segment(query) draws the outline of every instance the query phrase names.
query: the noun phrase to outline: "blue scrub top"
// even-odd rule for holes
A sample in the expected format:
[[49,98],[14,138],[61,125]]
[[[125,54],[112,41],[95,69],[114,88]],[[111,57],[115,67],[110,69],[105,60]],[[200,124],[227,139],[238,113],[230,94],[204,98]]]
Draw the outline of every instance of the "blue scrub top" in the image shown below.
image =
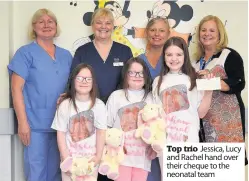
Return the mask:
[[151,66],[150,62],[149,61],[145,55],[146,54],[142,54],[138,56],[142,59],[143,59],[149,69],[152,79],[153,80],[158,76],[159,76],[162,66],[162,62],[163,60],[161,55],[159,59],[159,60],[155,68]]
[[70,71],[70,67],[72,62],[72,56],[70,52],[60,47],[56,46],[55,55],[55,60],[53,60],[45,50],[39,45],[35,42],[30,43],[30,44],[23,46],[17,50],[8,67],[10,75],[14,72],[25,80],[23,91],[24,100],[27,117],[31,130],[41,132],[52,132],[54,131],[51,127],[52,122],[55,115],[56,109],[56,103],[58,98],[60,94],[64,92],[66,86]]
[[78,64],[83,63],[89,64],[93,68],[96,78],[96,80],[98,87],[100,99],[105,102],[106,102],[109,96],[112,92],[116,90],[121,80],[121,73],[123,66],[127,60],[133,57],[131,50],[128,46],[115,42],[114,41],[108,56],[105,62],[103,61],[93,43],[94,42],[90,42],[86,44],[85,44],[78,48],[74,56],[73,63],[72,62],[71,72]]

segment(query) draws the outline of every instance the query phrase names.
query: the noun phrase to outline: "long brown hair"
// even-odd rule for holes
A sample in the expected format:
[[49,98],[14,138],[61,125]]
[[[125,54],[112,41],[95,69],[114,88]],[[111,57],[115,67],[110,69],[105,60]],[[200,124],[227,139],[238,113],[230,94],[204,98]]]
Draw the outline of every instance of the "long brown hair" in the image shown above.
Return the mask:
[[165,75],[170,71],[169,67],[166,65],[165,52],[168,47],[172,46],[176,46],[183,50],[184,54],[184,62],[181,69],[181,72],[187,75],[190,79],[191,85],[189,89],[191,91],[196,85],[196,79],[197,77],[196,72],[190,61],[189,53],[187,44],[186,44],[185,40],[180,37],[171,37],[171,38],[167,40],[163,48],[162,57],[163,55],[162,67],[157,87],[158,89],[158,96],[163,77]]
[[[69,78],[66,91],[65,96],[64,95],[62,99],[61,103],[62,102],[67,99],[68,99],[73,102],[73,105],[76,112],[78,112],[78,111],[75,99],[76,97],[75,81],[76,77],[82,69],[87,69],[91,72],[92,78],[92,90],[90,91],[91,103],[89,110],[90,109],[95,105],[95,104],[98,93],[97,88],[96,78],[95,77],[94,72],[91,66],[83,63],[81,64],[80,64],[75,68],[73,70]],[[59,108],[59,105],[58,106]]]
[[127,90],[129,86],[128,83],[128,72],[130,68],[133,63],[137,63],[141,65],[143,67],[144,83],[143,89],[145,90],[143,100],[146,99],[147,96],[151,90],[152,81],[150,73],[148,68],[145,63],[141,58],[137,57],[133,58],[130,58],[125,64],[122,70],[122,87],[125,91],[125,96],[128,101],[128,99]]

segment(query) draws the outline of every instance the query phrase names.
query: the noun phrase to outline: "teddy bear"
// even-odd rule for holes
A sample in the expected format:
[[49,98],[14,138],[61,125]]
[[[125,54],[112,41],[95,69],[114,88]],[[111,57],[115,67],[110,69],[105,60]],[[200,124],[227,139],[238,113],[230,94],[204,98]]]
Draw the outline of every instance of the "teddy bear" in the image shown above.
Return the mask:
[[124,135],[123,131],[116,128],[109,128],[111,129],[107,129],[106,134],[105,144],[103,152],[103,154],[99,168],[99,173],[103,175],[107,175],[108,178],[114,180],[116,180],[119,176],[119,167],[120,163],[124,160],[124,155],[125,155],[123,147],[124,141]]
[[[92,158],[80,157],[74,157],[76,158],[71,157],[67,157],[61,164],[60,167],[62,171],[62,172],[66,172],[70,171],[72,180],[75,181],[76,181],[79,179],[83,180],[82,179],[87,177],[93,174],[95,170],[94,163],[95,162],[90,162],[88,161]],[[91,181],[89,178],[88,181]]]
[[135,133],[135,137],[138,138],[142,138],[143,141],[148,144],[151,145],[152,149],[158,154],[162,153],[164,147],[166,143],[166,124],[163,118],[162,119],[163,112],[164,114],[162,107],[156,104],[146,104],[143,109],[139,111],[138,116],[138,127]]

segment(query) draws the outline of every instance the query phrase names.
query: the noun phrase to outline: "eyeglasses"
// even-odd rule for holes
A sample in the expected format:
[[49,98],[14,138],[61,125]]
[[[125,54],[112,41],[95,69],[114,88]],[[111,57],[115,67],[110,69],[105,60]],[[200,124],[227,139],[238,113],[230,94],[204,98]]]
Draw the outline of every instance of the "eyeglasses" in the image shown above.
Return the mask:
[[40,26],[45,26],[45,25],[50,27],[51,26],[55,25],[56,23],[56,22],[52,20],[44,21],[46,20],[41,20],[34,23],[37,24]]
[[128,75],[131,77],[137,77],[138,74],[138,78],[139,77],[143,78],[144,76],[143,72],[140,72],[128,71]]
[[76,81],[79,82],[83,83],[84,81],[84,79],[87,83],[91,83],[92,81],[92,77],[88,77],[76,76]]

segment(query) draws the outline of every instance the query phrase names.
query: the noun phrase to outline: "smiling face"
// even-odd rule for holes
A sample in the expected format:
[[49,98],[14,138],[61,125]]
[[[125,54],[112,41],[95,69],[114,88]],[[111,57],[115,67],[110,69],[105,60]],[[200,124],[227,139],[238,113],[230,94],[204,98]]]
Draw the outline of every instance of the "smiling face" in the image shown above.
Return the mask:
[[171,72],[175,72],[175,73],[180,71],[181,70],[184,63],[184,53],[182,49],[177,46],[173,45],[169,46],[165,51],[165,62]]
[[114,25],[112,19],[107,16],[101,17],[102,16],[98,17],[94,20],[94,21],[92,25],[92,29],[95,37],[95,39],[102,40],[106,40],[111,39],[111,35],[113,31],[114,27]]
[[91,91],[93,86],[92,75],[89,69],[87,68],[83,68],[77,75],[75,79],[75,86],[76,94],[82,95],[86,95],[90,94],[90,90]]
[[217,44],[219,40],[219,33],[216,22],[214,20],[210,20],[203,23],[203,24],[200,28],[200,33],[199,37],[200,41],[205,48],[210,47],[215,47]]
[[141,90],[143,88],[145,81],[144,82],[143,70],[143,66],[140,64],[136,62],[135,62],[131,64],[129,69],[127,73],[128,74],[127,77],[127,81],[129,89],[136,90]]
[[56,23],[53,18],[45,14],[46,15],[41,16],[34,24],[33,22],[33,29],[36,35],[37,40],[38,39],[42,39],[44,40],[53,39],[55,37],[56,33],[57,26]]
[[169,27],[167,23],[163,19],[159,19],[152,22],[152,25],[148,25],[147,31],[146,29],[148,43],[152,46],[157,46],[162,47],[168,38],[169,36]]

